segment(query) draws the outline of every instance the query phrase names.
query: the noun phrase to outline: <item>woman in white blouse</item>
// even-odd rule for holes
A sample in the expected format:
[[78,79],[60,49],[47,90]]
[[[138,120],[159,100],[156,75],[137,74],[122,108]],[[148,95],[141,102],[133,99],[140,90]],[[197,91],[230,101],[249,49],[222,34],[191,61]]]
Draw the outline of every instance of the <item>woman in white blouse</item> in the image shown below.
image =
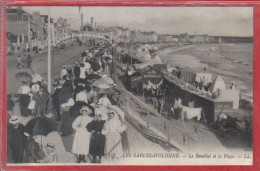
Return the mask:
[[72,151],[73,153],[78,155],[78,163],[82,162],[80,161],[86,162],[85,158],[86,157],[84,156],[89,154],[89,146],[90,142],[91,134],[86,128],[87,124],[91,122],[93,119],[93,118],[89,116],[93,111],[87,106],[83,106],[80,112],[82,115],[77,117],[73,123],[72,124],[72,128],[76,131],[74,137],[73,145],[72,147]]

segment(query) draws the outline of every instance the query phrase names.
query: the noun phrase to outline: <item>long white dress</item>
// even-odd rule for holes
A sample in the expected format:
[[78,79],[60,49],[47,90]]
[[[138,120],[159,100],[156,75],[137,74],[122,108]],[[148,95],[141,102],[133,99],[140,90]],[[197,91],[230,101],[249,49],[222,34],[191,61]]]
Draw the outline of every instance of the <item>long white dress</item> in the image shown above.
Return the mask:
[[72,128],[75,130],[76,130],[74,137],[74,139],[72,148],[72,152],[79,155],[85,155],[89,154],[89,149],[90,139],[91,133],[87,131],[86,126],[89,123],[93,120],[93,118],[88,116],[83,116],[83,115],[77,117],[72,124]]
[[115,115],[113,119],[109,120],[107,120],[102,131],[102,134],[106,136],[106,143],[105,148],[106,154],[117,157],[122,157],[123,155],[123,151],[121,134],[120,133],[126,130],[126,126],[121,124],[121,121],[119,120],[117,115]]

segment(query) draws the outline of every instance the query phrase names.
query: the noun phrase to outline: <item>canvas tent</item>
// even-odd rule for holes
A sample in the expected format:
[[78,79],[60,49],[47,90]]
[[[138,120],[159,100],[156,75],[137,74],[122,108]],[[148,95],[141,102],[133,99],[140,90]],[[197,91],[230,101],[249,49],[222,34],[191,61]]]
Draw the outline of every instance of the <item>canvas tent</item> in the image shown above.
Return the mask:
[[218,89],[221,90],[226,90],[226,87],[224,81],[221,76],[218,75],[214,81],[213,82],[209,90],[212,92],[214,92],[218,90]]

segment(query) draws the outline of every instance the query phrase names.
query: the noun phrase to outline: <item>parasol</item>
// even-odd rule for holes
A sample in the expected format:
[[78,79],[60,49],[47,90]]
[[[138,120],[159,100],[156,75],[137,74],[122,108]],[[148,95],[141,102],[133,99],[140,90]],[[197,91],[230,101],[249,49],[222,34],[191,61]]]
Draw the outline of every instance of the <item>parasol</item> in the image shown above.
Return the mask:
[[16,73],[15,77],[16,79],[21,81],[22,83],[22,81],[29,82],[32,80],[32,77],[29,73],[25,72],[18,72],[20,73]]
[[39,117],[31,120],[26,124],[26,131],[24,131],[28,133],[32,136],[38,135],[42,135],[47,136],[50,132],[57,131],[57,125],[55,121],[51,119],[44,117]]
[[101,79],[103,79],[110,85],[114,84],[114,80],[113,82],[112,78],[108,77],[104,78]]
[[99,87],[101,85],[108,85],[108,82],[102,78],[101,78],[97,80],[92,83],[92,86]]
[[114,91],[110,88],[102,88],[100,89],[98,94],[112,94],[113,92]]
[[33,83],[40,82],[44,79],[43,78],[40,74],[33,74],[32,77],[32,81]]
[[87,77],[88,80],[96,80],[102,77],[97,74],[89,74]]

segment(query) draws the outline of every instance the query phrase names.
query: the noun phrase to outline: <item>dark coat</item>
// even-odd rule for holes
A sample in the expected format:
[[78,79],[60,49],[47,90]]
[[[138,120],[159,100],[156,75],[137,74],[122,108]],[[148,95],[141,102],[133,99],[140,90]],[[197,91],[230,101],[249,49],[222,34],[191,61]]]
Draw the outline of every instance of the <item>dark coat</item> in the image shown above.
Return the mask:
[[34,141],[34,139],[30,138],[28,138],[25,144],[24,149],[23,162],[26,163],[36,163],[37,161],[38,160],[43,159],[45,155],[43,150],[40,148],[39,144]]
[[59,107],[60,106],[59,99],[59,94],[61,90],[61,88],[56,88],[52,96],[52,105],[55,107]]
[[89,154],[96,156],[102,156],[104,155],[105,137],[105,136],[101,134],[101,132],[103,128],[105,121],[101,120],[101,121],[96,120],[91,122],[86,126],[86,127],[88,131],[94,131],[94,133],[92,133],[90,144],[89,150]]
[[42,102],[40,93],[38,92],[37,92],[33,94],[33,99],[35,102],[35,107],[38,108],[40,107],[38,106],[40,106]]
[[118,101],[114,96],[108,96],[108,98],[112,105],[117,105]]
[[10,99],[8,99],[7,102],[7,111],[12,111],[14,106],[14,101]]
[[61,90],[59,94],[59,104],[67,103],[70,97],[71,99],[72,97],[73,91],[72,82],[70,81],[66,81],[61,89]]
[[28,106],[30,102],[30,96],[26,94],[21,94],[20,98],[20,102],[19,107],[20,105],[20,111],[22,116],[26,116],[31,114],[30,109],[29,111]]
[[80,74],[80,67],[79,66],[75,66],[73,70],[74,72],[74,76],[77,78],[79,78]]
[[72,74],[72,69],[71,68],[67,68],[68,73],[70,78],[71,78]]
[[49,95],[48,91],[44,90],[43,89],[41,97],[43,102],[46,103],[49,101]]
[[70,111],[63,111],[62,114],[62,119],[61,119],[62,121],[60,129],[60,132],[62,132],[62,136],[66,136],[72,134],[73,132],[72,124],[75,119],[75,117],[70,116]]
[[18,128],[15,129],[13,125],[9,124],[8,123],[7,130],[7,143],[11,152],[9,153],[12,157],[11,156],[13,163],[22,163],[23,161],[23,154],[25,141],[25,137],[24,133],[25,127],[21,124],[18,125]]

